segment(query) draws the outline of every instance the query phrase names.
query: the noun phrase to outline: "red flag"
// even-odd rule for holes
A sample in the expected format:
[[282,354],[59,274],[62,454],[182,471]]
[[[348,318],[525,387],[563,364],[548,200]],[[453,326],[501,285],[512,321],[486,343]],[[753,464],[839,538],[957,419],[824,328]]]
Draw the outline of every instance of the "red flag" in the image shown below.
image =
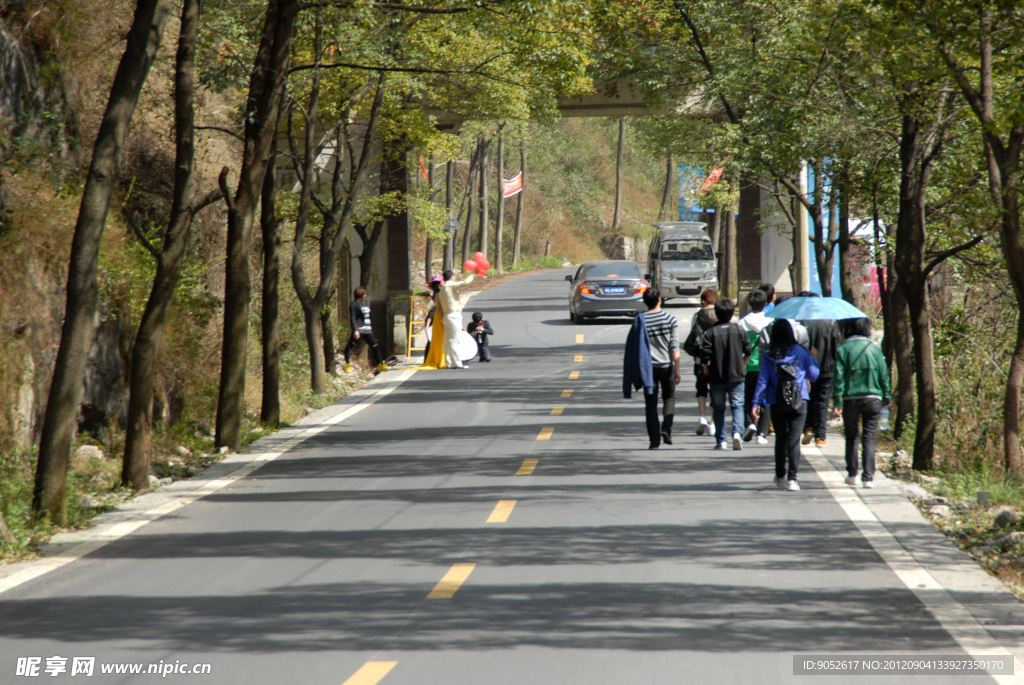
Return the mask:
[[422,155],[419,156],[419,161],[421,169],[422,177],[423,175],[424,180],[429,181],[428,172],[425,165],[424,159]]
[[512,197],[522,191],[523,187],[523,175],[521,171],[517,176],[510,180],[503,180],[503,197],[506,198]]
[[720,180],[724,172],[724,166],[718,166],[708,176],[701,187],[699,192],[703,193],[708,190]]

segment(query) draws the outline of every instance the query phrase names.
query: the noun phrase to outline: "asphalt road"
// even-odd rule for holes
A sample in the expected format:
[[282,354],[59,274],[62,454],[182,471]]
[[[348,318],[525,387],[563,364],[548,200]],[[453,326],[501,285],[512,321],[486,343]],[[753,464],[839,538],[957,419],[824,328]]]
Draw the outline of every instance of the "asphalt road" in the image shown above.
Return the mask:
[[[994,683],[990,676],[793,676],[793,654],[965,654],[963,649],[877,552],[805,461],[798,494],[775,489],[771,445],[714,453],[712,438],[694,435],[693,377],[686,373],[678,398],[676,445],[648,452],[641,397],[622,399],[621,356],[629,320],[570,324],[562,271],[516,279],[474,297],[465,311],[482,310],[494,328],[492,364],[472,362],[468,371],[418,371],[372,405],[323,431],[241,479],[75,561],[0,595],[0,683],[32,682],[14,674],[18,657],[52,657],[95,656],[97,672],[88,683],[143,683],[162,676],[101,675],[99,663],[211,664],[210,675],[168,674],[167,682],[330,685],[641,683]],[[687,326],[692,309],[671,308]]]

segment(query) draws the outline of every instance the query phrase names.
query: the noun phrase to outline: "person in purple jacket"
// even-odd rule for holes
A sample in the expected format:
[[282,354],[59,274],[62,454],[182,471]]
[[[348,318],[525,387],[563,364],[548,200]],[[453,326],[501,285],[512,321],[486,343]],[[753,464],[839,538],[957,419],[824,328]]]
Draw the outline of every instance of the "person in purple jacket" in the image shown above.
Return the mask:
[[[755,422],[761,406],[769,404],[775,430],[775,458],[776,470],[775,483],[778,488],[793,491],[801,490],[797,481],[798,464],[800,453],[800,439],[806,416],[807,402],[810,398],[809,385],[819,377],[819,367],[815,352],[809,352],[797,343],[790,322],[785,319],[777,319],[772,328],[769,348],[762,355],[759,374],[753,401]],[[780,393],[775,392],[779,389],[778,365],[792,367],[803,400],[797,410],[784,404]]]

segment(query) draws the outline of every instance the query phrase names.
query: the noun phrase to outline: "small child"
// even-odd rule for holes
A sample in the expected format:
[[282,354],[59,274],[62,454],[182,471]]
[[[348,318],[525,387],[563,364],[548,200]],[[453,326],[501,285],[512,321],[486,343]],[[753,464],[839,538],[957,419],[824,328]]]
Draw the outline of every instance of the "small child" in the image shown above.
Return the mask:
[[346,373],[354,368],[350,362],[352,351],[360,339],[364,340],[368,345],[378,371],[386,371],[390,368],[382,362],[380,352],[371,327],[371,309],[366,300],[368,291],[362,287],[357,287],[354,292],[354,299],[350,306],[350,330],[352,331],[344,352]]
[[490,362],[492,358],[489,349],[488,336],[495,334],[490,326],[488,321],[484,320],[482,312],[474,312],[471,317],[472,321],[468,328],[468,332],[472,335],[477,342],[480,362]]

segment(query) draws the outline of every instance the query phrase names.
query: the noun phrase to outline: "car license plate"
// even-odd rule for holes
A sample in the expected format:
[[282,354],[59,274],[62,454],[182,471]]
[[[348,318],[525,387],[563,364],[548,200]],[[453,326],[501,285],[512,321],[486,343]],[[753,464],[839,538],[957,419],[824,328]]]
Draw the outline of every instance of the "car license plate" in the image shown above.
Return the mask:
[[624,294],[625,290],[625,286],[611,286],[602,288],[602,292],[606,294]]

